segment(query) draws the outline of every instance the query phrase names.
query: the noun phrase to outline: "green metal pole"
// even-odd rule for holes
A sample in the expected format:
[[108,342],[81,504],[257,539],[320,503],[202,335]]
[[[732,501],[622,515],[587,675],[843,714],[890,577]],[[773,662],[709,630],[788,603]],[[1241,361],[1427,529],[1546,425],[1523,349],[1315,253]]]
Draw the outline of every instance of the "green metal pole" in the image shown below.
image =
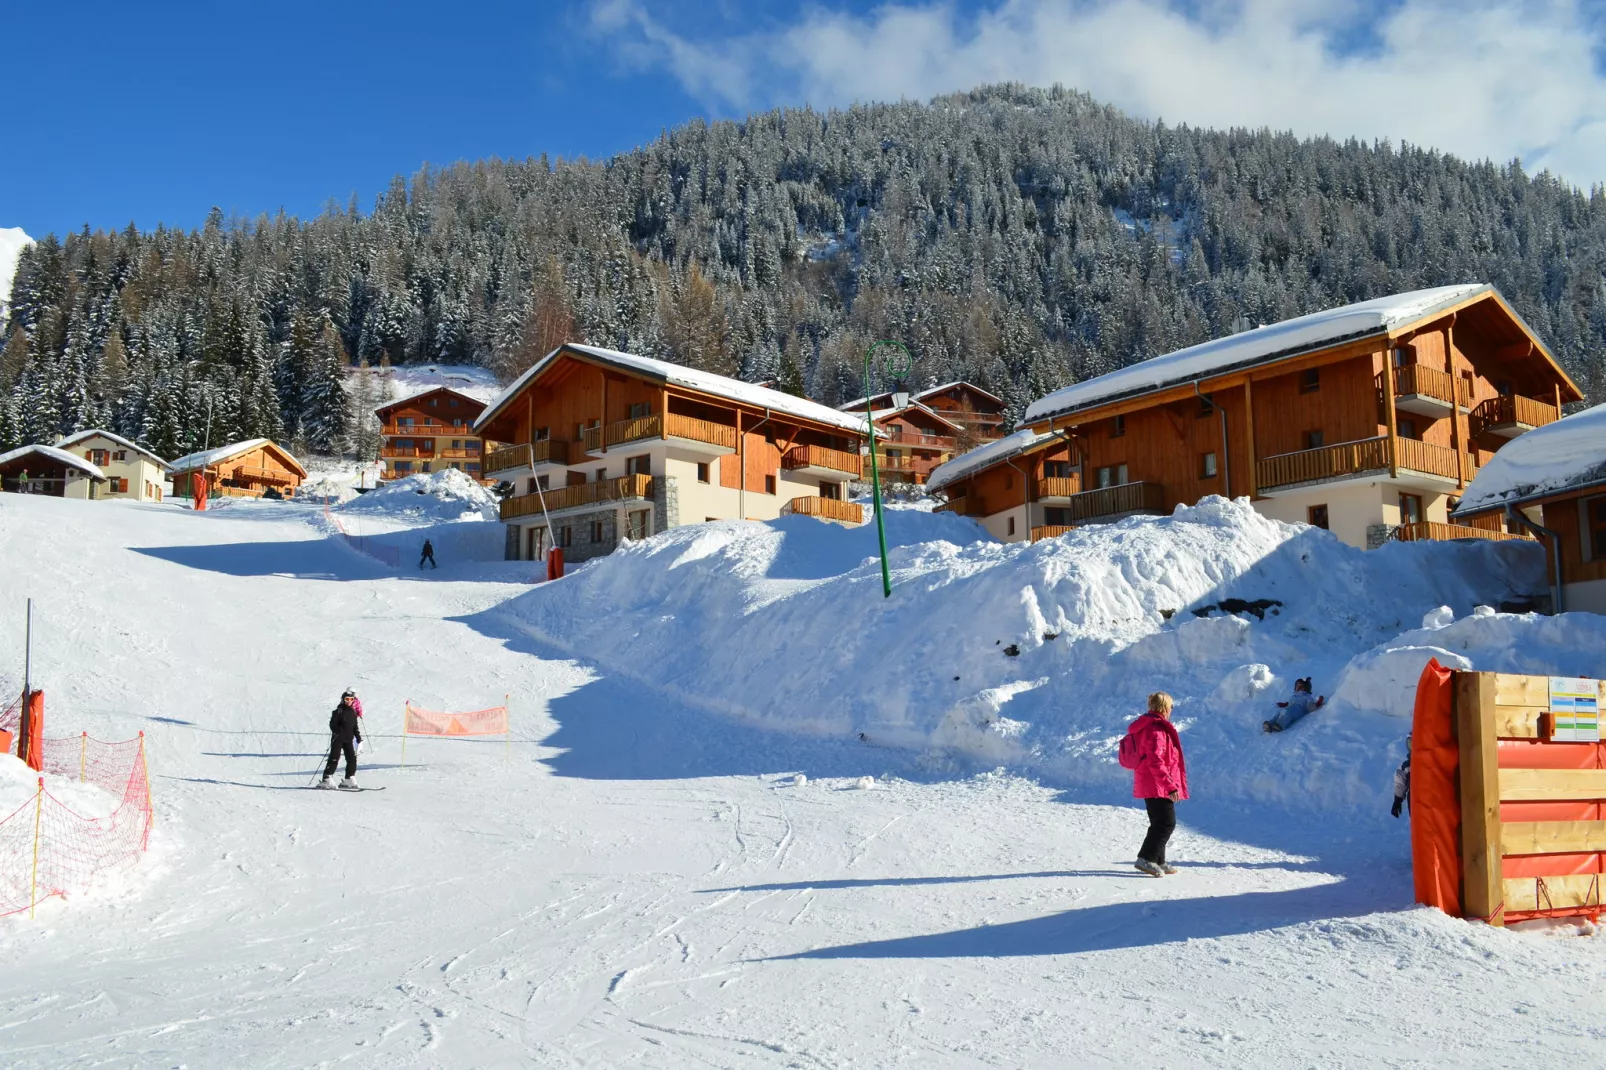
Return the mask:
[[876,348],[884,345],[895,346],[903,351],[905,361],[900,372],[894,372],[893,356],[885,359],[889,375],[906,374],[912,367],[912,358],[901,342],[890,340],[881,340],[872,344],[866,352],[864,371],[864,388],[866,392],[867,427],[870,451],[873,503],[877,530],[884,598],[889,598],[891,594],[891,585],[884,526],[882,500],[879,483],[879,474],[873,418],[872,397],[871,360]]

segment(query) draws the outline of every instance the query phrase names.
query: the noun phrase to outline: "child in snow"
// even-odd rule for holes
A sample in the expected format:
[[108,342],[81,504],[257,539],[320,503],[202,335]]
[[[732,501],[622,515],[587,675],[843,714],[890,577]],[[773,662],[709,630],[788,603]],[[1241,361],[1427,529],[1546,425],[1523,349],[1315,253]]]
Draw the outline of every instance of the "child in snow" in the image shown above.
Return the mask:
[[430,540],[426,539],[423,545],[420,559],[419,568],[422,569],[427,561],[432,569],[438,567],[435,561],[433,548]]
[[356,696],[349,690],[342,695],[340,704],[332,712],[329,724],[332,738],[329,755],[321,781],[317,786],[324,789],[336,787],[331,780],[342,753],[345,759],[346,775],[338,786],[343,789],[356,789],[355,775],[357,762],[355,744],[361,741],[359,714],[353,704]]
[[1408,736],[1407,741],[1407,753],[1405,759],[1394,773],[1393,784],[1393,804],[1391,810],[1392,816],[1396,818],[1401,816],[1402,807],[1408,804],[1410,789],[1410,766],[1411,762],[1410,747],[1410,740]]
[[1280,732],[1290,727],[1312,711],[1321,708],[1325,702],[1325,695],[1312,699],[1312,678],[1304,678],[1295,680],[1295,690],[1293,695],[1288,701],[1276,703],[1281,711],[1270,720],[1263,722],[1263,729],[1268,732]]
[[1119,763],[1134,772],[1134,797],[1144,799],[1149,821],[1149,827],[1134,868],[1153,877],[1176,874],[1177,869],[1166,862],[1166,846],[1175,827],[1175,802],[1189,798],[1185,761],[1178,731],[1170,722],[1174,701],[1168,693],[1156,692],[1148,697],[1148,712],[1131,722],[1119,748]]

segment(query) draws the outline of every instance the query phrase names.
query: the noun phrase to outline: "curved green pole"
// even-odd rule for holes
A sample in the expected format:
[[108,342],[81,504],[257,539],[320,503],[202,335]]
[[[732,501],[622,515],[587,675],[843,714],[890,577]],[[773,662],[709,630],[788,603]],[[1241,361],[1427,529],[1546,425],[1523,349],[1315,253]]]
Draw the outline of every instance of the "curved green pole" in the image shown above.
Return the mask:
[[912,370],[913,360],[906,346],[897,340],[878,340],[872,344],[866,352],[864,370],[864,383],[872,481],[873,505],[877,527],[884,597],[889,599],[891,592],[890,574],[887,554],[872,408],[871,401],[874,395],[871,374],[871,360],[876,349],[883,346],[894,347],[902,353],[901,361],[896,353],[888,353],[883,359],[884,369],[890,378],[897,379],[903,378]]

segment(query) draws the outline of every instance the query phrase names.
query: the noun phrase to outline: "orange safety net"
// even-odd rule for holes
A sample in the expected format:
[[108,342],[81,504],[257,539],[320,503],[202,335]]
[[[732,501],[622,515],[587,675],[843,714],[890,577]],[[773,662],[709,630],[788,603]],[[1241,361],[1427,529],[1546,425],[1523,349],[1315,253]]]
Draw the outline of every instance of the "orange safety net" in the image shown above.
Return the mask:
[[405,734],[448,736],[503,735],[509,732],[508,709],[505,705],[477,711],[453,713],[422,710],[409,701],[405,705],[404,730]]
[[1452,916],[1461,916],[1462,865],[1460,835],[1461,813],[1458,786],[1459,749],[1452,716],[1452,673],[1432,658],[1421,673],[1415,700],[1411,741],[1411,843],[1416,902],[1437,908]]

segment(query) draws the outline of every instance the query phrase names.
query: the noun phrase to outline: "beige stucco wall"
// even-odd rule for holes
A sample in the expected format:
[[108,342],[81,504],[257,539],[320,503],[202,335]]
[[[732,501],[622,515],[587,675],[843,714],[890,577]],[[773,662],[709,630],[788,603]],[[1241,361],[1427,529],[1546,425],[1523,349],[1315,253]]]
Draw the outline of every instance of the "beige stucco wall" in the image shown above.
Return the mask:
[[1587,612],[1606,615],[1606,579],[1563,584],[1563,609],[1567,612]]
[[1320,504],[1328,505],[1329,530],[1344,543],[1364,549],[1368,547],[1368,529],[1375,525],[1397,526],[1401,521],[1398,497],[1402,493],[1418,494],[1423,499],[1423,520],[1442,523],[1448,522],[1448,495],[1400,485],[1384,479],[1362,483],[1330,484],[1308,488],[1255,501],[1254,506],[1262,515],[1286,522],[1307,523],[1309,507]]
[[164,482],[169,478],[165,470],[147,457],[112,440],[95,435],[74,443],[67,450],[77,456],[83,456],[91,450],[105,450],[110,457],[119,451],[126,451],[129,459],[121,462],[112,460],[98,466],[106,476],[127,480],[128,492],[113,492],[110,483],[104,484],[97,489],[95,497],[142,501],[160,501],[164,492]]

